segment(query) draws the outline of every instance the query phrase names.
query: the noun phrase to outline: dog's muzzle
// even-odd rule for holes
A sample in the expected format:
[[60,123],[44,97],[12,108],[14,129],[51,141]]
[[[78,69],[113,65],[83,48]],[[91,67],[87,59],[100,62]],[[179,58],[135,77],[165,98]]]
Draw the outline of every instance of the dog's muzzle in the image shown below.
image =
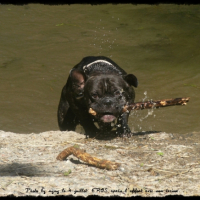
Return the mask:
[[[105,123],[113,122],[116,118],[113,114],[112,116],[112,113],[105,113],[101,115],[100,120]],[[91,107],[89,110],[89,113],[94,116],[98,115],[97,114],[96,110],[95,112]]]

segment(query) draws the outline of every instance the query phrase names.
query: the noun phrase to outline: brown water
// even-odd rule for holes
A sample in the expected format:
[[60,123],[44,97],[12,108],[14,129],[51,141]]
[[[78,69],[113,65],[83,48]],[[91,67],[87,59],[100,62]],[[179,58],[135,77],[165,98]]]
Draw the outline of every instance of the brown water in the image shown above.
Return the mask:
[[38,4],[29,4],[24,6],[0,5],[0,130],[24,133],[39,132],[53,130],[58,130],[56,114],[61,90],[67,79],[69,70],[85,56],[92,55],[101,55],[108,56],[128,72],[137,75],[140,84],[136,90],[136,102],[145,99],[158,99],[182,97],[192,97],[187,106],[176,106],[153,110],[147,110],[132,112],[129,123],[130,127],[136,131],[159,131],[181,133],[193,132],[200,130],[200,42],[200,5],[143,5],[121,4],[115,5],[109,4],[93,6],[89,5],[64,5],[54,6]]

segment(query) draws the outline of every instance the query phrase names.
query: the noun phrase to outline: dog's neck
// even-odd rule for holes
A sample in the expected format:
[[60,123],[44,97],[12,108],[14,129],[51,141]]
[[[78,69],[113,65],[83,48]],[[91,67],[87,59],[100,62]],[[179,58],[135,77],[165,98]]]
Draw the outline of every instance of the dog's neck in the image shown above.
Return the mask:
[[91,74],[100,72],[103,73],[107,74],[111,72],[114,73],[116,73],[120,75],[122,74],[121,71],[118,70],[114,65],[109,62],[105,60],[97,60],[95,61],[84,66],[83,65],[83,70],[86,75],[90,75]]

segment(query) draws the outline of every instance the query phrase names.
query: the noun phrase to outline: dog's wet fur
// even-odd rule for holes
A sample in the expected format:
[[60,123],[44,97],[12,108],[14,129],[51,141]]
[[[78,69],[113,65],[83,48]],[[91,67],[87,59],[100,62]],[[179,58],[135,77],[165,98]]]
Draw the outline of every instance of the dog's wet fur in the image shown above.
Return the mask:
[[[116,134],[122,137],[132,135],[128,123],[129,112],[122,113],[123,106],[134,103],[135,93],[132,86],[137,87],[138,83],[136,76],[132,74],[128,74],[114,62],[109,58],[102,56],[90,56],[82,59],[81,62],[74,66],[70,71],[67,81],[62,90],[60,101],[57,114],[59,127],[61,131],[72,130],[73,132],[79,123],[83,126],[86,135],[91,137],[98,133],[104,134],[102,133],[111,131],[116,126]],[[90,108],[96,112],[95,116],[88,112]],[[98,128],[95,126],[94,122],[97,122]]]

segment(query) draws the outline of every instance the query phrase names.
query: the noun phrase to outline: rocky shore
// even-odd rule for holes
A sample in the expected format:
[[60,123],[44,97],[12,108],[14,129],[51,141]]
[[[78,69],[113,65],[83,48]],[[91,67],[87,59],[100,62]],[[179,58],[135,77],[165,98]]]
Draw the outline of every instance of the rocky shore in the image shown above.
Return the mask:
[[[122,196],[124,197],[137,196],[149,197],[174,195],[191,196],[200,196],[200,133],[195,132],[182,135],[162,132],[137,132],[130,138],[123,139],[117,137],[113,134],[86,139],[84,135],[72,131],[68,132],[51,131],[40,133],[23,134],[0,131],[0,196],[60,196],[82,196],[86,197],[91,195],[106,196]],[[76,144],[88,153],[95,157],[116,162],[121,164],[119,168],[113,171],[94,167],[71,155],[67,159],[63,161],[56,160],[57,155],[66,148]]]

